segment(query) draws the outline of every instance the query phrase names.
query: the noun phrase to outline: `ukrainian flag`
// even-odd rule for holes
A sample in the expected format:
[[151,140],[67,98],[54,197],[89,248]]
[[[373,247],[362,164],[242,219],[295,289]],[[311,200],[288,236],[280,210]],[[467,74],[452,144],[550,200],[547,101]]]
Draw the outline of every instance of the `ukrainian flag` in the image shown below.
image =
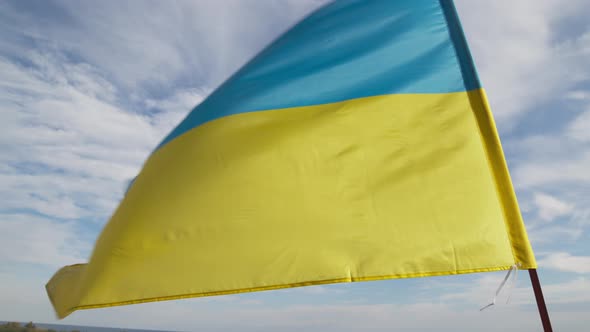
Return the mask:
[[266,290],[307,285],[506,270],[516,264],[523,269],[536,267],[485,93],[481,87],[451,0],[336,1],[307,17],[254,58],[194,109],[153,152],[100,236],[89,263],[61,268],[46,287],[60,318],[75,310],[174,299]]

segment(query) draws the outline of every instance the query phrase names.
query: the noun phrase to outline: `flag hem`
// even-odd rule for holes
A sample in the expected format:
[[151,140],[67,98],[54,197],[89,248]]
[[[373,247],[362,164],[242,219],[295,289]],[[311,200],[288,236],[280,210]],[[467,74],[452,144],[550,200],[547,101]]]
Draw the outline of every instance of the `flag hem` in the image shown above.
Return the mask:
[[[254,292],[274,290],[308,286],[321,285],[343,283],[360,282],[399,279],[407,279],[412,278],[457,275],[475,273],[505,271],[514,267],[511,265],[461,270],[455,271],[433,272],[414,273],[404,274],[366,277],[352,277],[302,282],[265,286],[244,288],[222,291],[218,291],[167,296],[147,298],[90,305],[81,305],[75,306],[62,313],[56,311],[58,318],[63,319],[75,311],[80,310],[103,308],[144,303],[204,297],[236,294]],[[50,301],[54,304],[52,296],[46,286]],[[73,267],[79,265],[87,265],[85,264],[76,264],[69,267]],[[518,267],[524,269],[528,267]]]

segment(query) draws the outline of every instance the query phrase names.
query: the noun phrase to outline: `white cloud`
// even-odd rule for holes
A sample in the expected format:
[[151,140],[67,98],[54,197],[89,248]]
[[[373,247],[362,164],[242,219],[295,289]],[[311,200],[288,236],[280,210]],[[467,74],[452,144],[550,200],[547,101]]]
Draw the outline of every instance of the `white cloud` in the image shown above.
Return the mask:
[[557,159],[543,163],[530,159],[516,166],[513,173],[516,185],[522,188],[538,187],[545,185],[554,185],[558,183],[567,183],[572,184],[581,183],[590,183],[590,172],[588,172],[590,165],[590,152],[580,151],[582,154],[570,156],[568,159]]
[[2,234],[2,246],[0,250],[0,263],[31,263],[45,265],[55,268],[84,261],[88,252],[88,244],[80,239],[76,234],[76,229],[73,222],[64,223],[55,221],[45,218],[22,214],[0,214],[0,234]]
[[534,198],[535,205],[537,206],[538,212],[539,217],[544,221],[549,222],[555,219],[555,218],[570,214],[573,211],[574,207],[573,205],[566,203],[552,196],[542,193],[535,193]]
[[[546,188],[552,191],[558,190],[565,185],[590,185],[590,173],[586,170],[590,168],[590,143],[583,141],[584,137],[583,130],[587,124],[578,118],[585,117],[584,113],[568,121],[563,126],[563,130],[558,132],[544,135],[530,135],[523,138],[509,140],[505,145],[508,156],[515,158],[512,169],[513,179],[518,189],[534,190],[541,188]],[[588,204],[580,204],[583,206]]]
[[583,278],[578,278],[567,282],[550,284],[542,286],[548,303],[553,304],[565,304],[563,305],[576,304],[581,305],[590,303],[590,280]]
[[513,128],[517,120],[526,112],[531,112],[551,100],[557,99],[579,83],[588,79],[587,73],[590,69],[588,39],[590,32],[566,39],[558,35],[555,27],[574,16],[581,15],[586,9],[587,1],[579,0],[568,1],[566,6],[562,1],[552,0],[521,0],[516,2],[496,1],[478,1],[462,0],[456,2],[472,52],[484,85],[490,96],[490,101],[500,129],[504,132]]
[[123,110],[112,101],[116,99],[116,89],[87,64],[70,64],[57,55],[32,52],[29,57],[34,65],[28,67],[0,56],[0,69],[4,74],[2,84],[5,93],[0,95],[0,108],[2,112],[2,138],[0,160],[5,167],[0,174],[0,195],[2,199],[0,209],[32,209],[39,213],[59,218],[74,219],[99,213],[103,217],[110,212],[115,202],[122,194],[124,189],[123,182],[136,175],[139,166],[158,140],[149,118]]
[[[574,212],[572,218],[572,223],[583,227],[586,226],[590,225],[590,207],[586,206],[583,208],[577,208]],[[590,197],[590,190],[588,190],[585,197]]]
[[528,234],[530,240],[534,247],[548,244],[567,243],[571,243],[581,238],[583,234],[583,228],[578,225],[558,225],[554,226],[529,227]]
[[574,119],[571,123],[568,128],[568,134],[573,138],[579,141],[586,142],[590,142],[590,111],[585,111]]
[[578,101],[583,101],[590,100],[590,91],[578,90],[573,90],[575,91],[568,92],[566,95],[567,98],[571,100]]
[[556,253],[552,253],[544,258],[539,262],[539,266],[552,269],[566,272],[570,272],[582,274],[586,274],[590,273],[590,256],[572,256],[571,254],[563,252]]
[[4,3],[0,11],[5,13],[5,19],[0,21],[0,27],[21,38],[32,39],[39,44],[45,44],[81,57],[107,74],[123,87],[135,93],[143,87],[158,90],[176,88],[179,80],[191,86],[215,86],[237,69],[263,47],[303,16],[327,1],[320,0],[247,1],[227,0],[222,2],[208,1],[186,2],[130,2],[123,6],[113,1],[82,3],[59,1],[52,3],[53,16],[48,15],[40,19],[25,11],[20,11],[10,4]]

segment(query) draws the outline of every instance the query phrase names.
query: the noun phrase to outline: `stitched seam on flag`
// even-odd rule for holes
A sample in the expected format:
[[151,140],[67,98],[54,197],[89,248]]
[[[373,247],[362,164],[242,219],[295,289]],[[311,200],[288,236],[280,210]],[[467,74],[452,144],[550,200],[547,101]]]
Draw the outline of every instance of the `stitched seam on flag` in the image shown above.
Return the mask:
[[[506,266],[484,268],[470,269],[455,271],[433,272],[393,275],[378,276],[370,277],[356,277],[340,278],[307,282],[292,283],[279,285],[246,288],[231,290],[189,294],[149,298],[92,305],[84,305],[76,306],[68,310],[64,315],[60,315],[62,318],[72,313],[73,311],[80,310],[118,306],[161,301],[213,296],[236,294],[261,291],[282,289],[318,285],[353,282],[373,281],[393,279],[401,279],[423,277],[466,274],[471,273],[492,272],[509,270],[512,266],[508,265]],[[51,300],[51,294],[49,296]]]

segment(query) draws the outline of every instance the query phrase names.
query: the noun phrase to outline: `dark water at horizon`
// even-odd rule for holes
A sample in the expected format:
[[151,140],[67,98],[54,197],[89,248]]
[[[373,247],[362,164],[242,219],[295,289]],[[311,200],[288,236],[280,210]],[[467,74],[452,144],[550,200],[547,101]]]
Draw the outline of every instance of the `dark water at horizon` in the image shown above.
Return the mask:
[[[175,331],[155,330],[133,329],[124,328],[102,327],[87,326],[69,325],[49,324],[33,322],[37,327],[45,329],[52,329],[58,331],[58,332],[63,331],[69,332],[75,330],[82,332],[173,332]],[[4,324],[8,321],[0,321],[0,324]],[[20,322],[23,326],[29,322]]]

